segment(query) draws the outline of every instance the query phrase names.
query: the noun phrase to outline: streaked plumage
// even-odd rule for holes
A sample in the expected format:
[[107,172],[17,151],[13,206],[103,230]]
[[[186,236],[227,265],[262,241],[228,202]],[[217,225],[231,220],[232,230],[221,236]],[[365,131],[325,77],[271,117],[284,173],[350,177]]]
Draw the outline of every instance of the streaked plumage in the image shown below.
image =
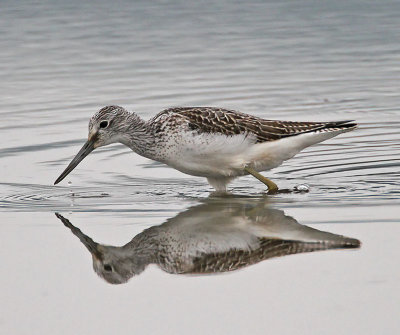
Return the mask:
[[211,107],[182,107],[167,109],[161,112],[150,121],[160,131],[165,122],[160,123],[159,120],[166,120],[174,122],[178,119],[182,119],[187,127],[186,131],[191,130],[199,132],[197,133],[222,134],[228,136],[233,136],[243,134],[254,137],[256,143],[260,143],[277,140],[287,137],[294,136],[310,132],[323,131],[330,131],[353,127],[355,124],[349,124],[350,121],[330,122],[296,122],[290,121],[268,120],[231,110]]
[[[284,161],[291,158],[304,148],[355,128],[356,124],[350,121],[328,122],[299,122],[268,120],[231,110],[211,107],[183,107],[166,109],[147,122],[134,113],[130,113],[118,106],[106,106],[94,115],[89,124],[89,140],[86,145],[58,179],[56,183],[60,181],[94,148],[116,142],[123,143],[142,156],[164,163],[182,172],[192,175],[206,177],[211,185],[219,191],[225,191],[227,184],[236,177],[248,174],[247,168],[257,171],[269,170],[280,165]],[[101,128],[102,122],[107,122],[107,127]]]
[[168,273],[184,274],[189,273],[201,274],[206,273],[216,273],[236,270],[273,257],[278,257],[292,254],[339,248],[357,248],[361,245],[358,240],[314,229],[300,224],[293,218],[285,215],[283,211],[269,208],[262,205],[255,206],[248,203],[236,204],[230,200],[226,202],[208,203],[195,206],[160,225],[151,227],[138,234],[126,245],[119,247],[98,244],[84,234],[61,215],[57,214],[58,218],[76,235],[92,254],[94,271],[107,281],[114,284],[127,282],[132,276],[140,274],[150,264],[155,264]]

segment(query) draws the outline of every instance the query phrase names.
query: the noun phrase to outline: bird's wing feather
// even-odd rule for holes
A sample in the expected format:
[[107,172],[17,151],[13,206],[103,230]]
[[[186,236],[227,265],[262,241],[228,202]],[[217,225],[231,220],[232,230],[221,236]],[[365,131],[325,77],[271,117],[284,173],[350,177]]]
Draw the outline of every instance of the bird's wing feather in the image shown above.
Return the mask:
[[343,240],[342,242],[327,241],[311,242],[304,242],[300,241],[260,238],[259,240],[260,244],[258,248],[254,250],[250,250],[232,249],[225,252],[217,253],[205,253],[193,259],[193,266],[190,273],[207,273],[231,271],[251,265],[270,258],[300,253],[311,252],[321,250],[347,248],[356,248],[360,245],[352,241]]
[[330,130],[353,127],[356,125],[349,121],[329,122],[296,122],[290,121],[268,120],[231,110],[212,107],[179,107],[165,110],[158,114],[153,120],[159,119],[163,116],[169,115],[171,118],[178,117],[185,120],[189,128],[200,133],[218,133],[230,136],[241,134],[249,135],[253,135],[258,143],[277,140],[282,138],[320,130]]

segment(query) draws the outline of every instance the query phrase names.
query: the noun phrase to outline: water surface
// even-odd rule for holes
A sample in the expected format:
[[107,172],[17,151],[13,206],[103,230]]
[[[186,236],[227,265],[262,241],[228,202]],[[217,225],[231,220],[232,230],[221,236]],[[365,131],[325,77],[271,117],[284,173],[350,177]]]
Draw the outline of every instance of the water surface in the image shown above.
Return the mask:
[[[400,81],[399,3],[395,1],[374,2],[353,0],[319,3],[308,1],[193,2],[164,2],[128,3],[123,1],[90,3],[40,1],[32,4],[4,1],[0,6],[0,107],[0,217],[2,269],[0,283],[0,331],[9,334],[85,334],[135,331],[143,333],[243,333],[266,334],[354,333],[358,334],[395,333],[398,329],[399,273],[398,260],[400,165]],[[250,177],[242,177],[231,184],[232,197],[220,199],[210,196],[211,189],[206,180],[186,175],[133,154],[129,149],[116,145],[97,150],[87,158],[58,186],[51,185],[85,141],[89,117],[103,105],[119,104],[148,119],[162,109],[173,106],[221,106],[272,119],[320,121],[354,119],[360,124],[359,129],[310,148],[266,175],[284,189],[307,183],[311,191],[306,194],[293,193],[268,196],[263,184]],[[312,229],[358,239],[362,244],[360,249],[306,253],[269,259],[224,275],[171,275],[152,265],[124,285],[109,285],[91,270],[91,256],[53,214],[58,211],[91,238],[102,244],[122,246],[146,229],[188,214],[188,221],[197,219],[191,209],[219,201],[235,210],[261,205],[271,211],[280,211]]]

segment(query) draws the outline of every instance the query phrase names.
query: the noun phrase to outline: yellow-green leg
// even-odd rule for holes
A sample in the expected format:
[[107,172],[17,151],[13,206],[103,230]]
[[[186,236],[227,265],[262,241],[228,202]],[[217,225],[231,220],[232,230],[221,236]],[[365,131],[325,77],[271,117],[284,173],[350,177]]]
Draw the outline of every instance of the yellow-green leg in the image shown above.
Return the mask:
[[256,171],[252,168],[247,166],[243,169],[247,172],[266,185],[268,188],[269,193],[274,193],[278,191],[278,186],[273,182]]

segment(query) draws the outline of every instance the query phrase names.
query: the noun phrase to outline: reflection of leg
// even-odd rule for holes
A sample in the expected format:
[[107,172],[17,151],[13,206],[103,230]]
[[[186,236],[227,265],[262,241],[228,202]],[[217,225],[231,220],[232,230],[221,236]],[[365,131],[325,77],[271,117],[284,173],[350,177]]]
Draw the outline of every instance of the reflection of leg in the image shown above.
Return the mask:
[[248,167],[245,167],[244,170],[266,185],[268,187],[269,193],[273,193],[278,191],[278,186],[273,182],[256,171],[252,168]]

